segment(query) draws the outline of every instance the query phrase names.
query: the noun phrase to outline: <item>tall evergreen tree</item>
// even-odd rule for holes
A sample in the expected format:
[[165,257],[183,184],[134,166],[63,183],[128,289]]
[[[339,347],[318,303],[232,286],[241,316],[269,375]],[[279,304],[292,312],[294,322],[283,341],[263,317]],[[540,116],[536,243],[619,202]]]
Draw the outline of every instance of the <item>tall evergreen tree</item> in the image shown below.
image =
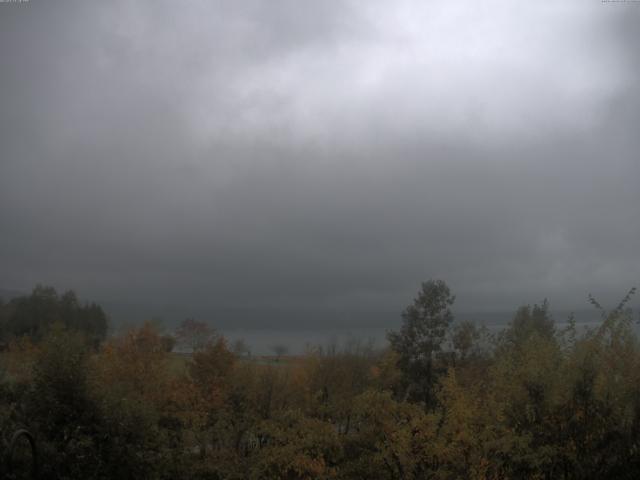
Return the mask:
[[426,407],[431,406],[434,400],[434,387],[441,368],[436,361],[437,354],[441,351],[453,319],[453,315],[450,309],[455,299],[446,283],[441,280],[430,280],[422,283],[421,288],[412,304],[408,306],[402,314],[403,324],[399,332],[389,332],[388,337],[392,348],[399,356],[398,365],[405,377],[407,397],[415,400],[424,402]]

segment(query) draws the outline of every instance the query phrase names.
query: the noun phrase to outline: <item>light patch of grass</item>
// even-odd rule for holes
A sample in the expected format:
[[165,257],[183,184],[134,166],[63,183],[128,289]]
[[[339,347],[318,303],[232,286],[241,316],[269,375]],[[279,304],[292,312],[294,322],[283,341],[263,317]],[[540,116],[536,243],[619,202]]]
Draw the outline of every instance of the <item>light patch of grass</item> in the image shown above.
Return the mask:
[[168,355],[169,359],[167,365],[168,370],[171,376],[177,377],[187,372],[187,365],[191,358],[191,354],[185,354],[172,352]]

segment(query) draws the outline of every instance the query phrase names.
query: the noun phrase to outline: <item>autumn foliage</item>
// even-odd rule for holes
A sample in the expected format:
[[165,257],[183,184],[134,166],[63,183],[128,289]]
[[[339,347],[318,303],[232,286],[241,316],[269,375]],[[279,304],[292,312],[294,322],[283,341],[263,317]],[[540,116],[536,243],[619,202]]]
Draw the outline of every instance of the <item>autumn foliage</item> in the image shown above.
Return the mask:
[[50,327],[43,339],[13,338],[3,356],[0,398],[2,426],[24,425],[37,434],[44,479],[260,479],[319,480],[518,479],[636,478],[640,470],[640,344],[626,300],[610,312],[601,308],[602,321],[596,328],[584,329],[573,319],[561,327],[550,316],[547,303],[519,308],[507,328],[493,334],[472,324],[455,323],[449,310],[454,301],[444,282],[424,284],[398,332],[390,334],[391,346],[379,350],[359,341],[308,350],[306,354],[269,363],[231,350],[224,337],[193,322],[187,322],[182,341],[192,344],[191,352],[171,353],[165,337],[150,323],[103,342],[99,347],[83,333],[61,325]]

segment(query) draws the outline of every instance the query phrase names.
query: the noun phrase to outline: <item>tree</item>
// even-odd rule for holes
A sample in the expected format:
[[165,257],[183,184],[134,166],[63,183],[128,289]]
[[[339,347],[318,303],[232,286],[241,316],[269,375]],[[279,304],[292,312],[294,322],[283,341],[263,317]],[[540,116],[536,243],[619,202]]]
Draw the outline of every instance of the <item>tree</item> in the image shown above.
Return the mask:
[[209,343],[206,347],[199,351],[195,352],[189,365],[189,372],[191,377],[198,386],[209,393],[213,390],[219,390],[225,382],[233,368],[236,359],[234,354],[228,349],[226,341],[223,337],[219,337],[215,343]]
[[22,336],[26,335],[36,340],[43,339],[55,324],[60,324],[72,331],[81,332],[97,346],[106,336],[108,325],[107,316],[100,306],[94,303],[81,305],[75,293],[70,290],[59,296],[54,288],[37,285],[29,296],[15,297],[3,308],[4,312],[0,317],[4,317],[2,326],[5,335]]
[[183,320],[176,331],[175,337],[179,346],[192,352],[195,352],[203,349],[216,338],[216,334],[215,330],[205,323],[192,318],[188,318]]
[[520,307],[503,335],[503,339],[508,345],[516,347],[523,345],[531,336],[536,335],[546,339],[553,339],[555,335],[555,328],[554,321],[549,312],[549,303],[545,298],[541,305],[534,304],[533,307],[526,305]]
[[354,416],[351,430],[342,437],[344,456],[340,464],[340,478],[353,479],[372,478],[386,480],[434,478],[425,471],[423,457],[421,450],[430,449],[433,444],[436,424],[417,405],[406,402],[400,402],[394,399],[389,392],[368,390],[357,397],[354,402]]
[[9,303],[13,306],[12,315],[7,320],[7,330],[9,334],[17,336],[27,335],[38,340],[44,337],[52,325],[61,321],[59,314],[59,298],[57,292],[52,287],[48,287],[37,285],[29,296],[23,296],[15,298]]
[[307,417],[300,411],[290,410],[274,418],[262,422],[257,432],[257,436],[262,444],[256,455],[252,470],[248,478],[264,480],[294,479],[298,480],[335,479],[336,475],[334,465],[340,453],[340,445],[337,432],[329,424]]
[[412,304],[408,306],[402,314],[403,324],[399,332],[389,332],[388,338],[394,351],[399,355],[398,365],[404,375],[407,385],[407,395],[415,400],[423,401],[428,408],[434,401],[433,388],[437,378],[436,356],[441,350],[453,318],[450,308],[455,299],[446,283],[441,280],[430,280],[422,283],[421,288]]
[[324,349],[320,347],[308,353],[302,364],[304,369],[303,373],[306,383],[306,389],[312,393],[313,413],[324,420],[331,422],[339,433],[346,433],[350,430],[354,407],[354,399],[374,383],[374,376],[380,375],[376,365],[377,357],[371,344],[352,339],[340,348],[337,344],[332,344]]
[[207,344],[203,349],[196,351],[188,365],[188,375],[174,383],[173,394],[174,412],[184,426],[188,428],[197,442],[200,456],[204,460],[211,440],[211,430],[218,421],[223,413],[229,387],[230,379],[236,359],[234,354],[227,347],[224,337],[219,337],[215,342]]
[[492,341],[492,337],[485,325],[478,326],[472,321],[464,321],[454,325],[452,330],[451,343],[456,355],[456,359],[457,365],[462,364],[478,363],[479,360],[487,358],[490,346]]
[[101,457],[101,462],[93,466],[94,476],[78,476],[69,478],[160,478],[158,472],[162,470],[165,458],[157,454],[165,448],[166,437],[159,427],[167,402],[170,380],[168,365],[169,357],[162,338],[151,323],[147,322],[142,326],[128,332],[121,337],[110,339],[91,360],[91,374],[89,378],[92,394],[96,401],[101,422],[92,438]]
[[249,356],[251,355],[251,351],[248,345],[245,341],[245,340],[240,338],[235,341],[233,345],[233,352],[239,357],[245,356]]
[[97,424],[97,406],[90,394],[88,359],[89,354],[85,340],[79,333],[66,331],[60,326],[54,326],[50,332],[42,341],[33,369],[32,393],[27,399],[27,417],[38,439],[38,447],[46,460],[43,464],[42,478],[84,478],[89,466],[96,465],[96,436],[90,435],[95,431]]

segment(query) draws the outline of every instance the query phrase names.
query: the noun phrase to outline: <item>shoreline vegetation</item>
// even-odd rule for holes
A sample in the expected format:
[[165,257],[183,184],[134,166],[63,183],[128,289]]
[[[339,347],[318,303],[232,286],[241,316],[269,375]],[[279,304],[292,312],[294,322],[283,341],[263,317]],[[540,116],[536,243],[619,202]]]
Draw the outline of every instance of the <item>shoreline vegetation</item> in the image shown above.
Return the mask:
[[81,303],[72,291],[60,295],[53,288],[37,286],[30,295],[0,303],[0,427],[4,433],[24,427],[34,434],[38,447],[41,478],[62,479],[368,479],[541,479],[636,478],[640,471],[640,342],[634,328],[637,319],[628,306],[635,292],[634,288],[609,312],[591,295],[588,301],[601,317],[599,324],[584,329],[574,317],[560,325],[554,322],[547,302],[519,307],[506,327],[498,332],[453,317],[454,295],[442,280],[425,281],[382,347],[358,340],[307,349],[306,353],[291,355],[283,344],[273,344],[271,355],[254,355],[243,341],[230,342],[203,321],[187,319],[172,333],[150,322],[108,338],[108,318],[99,305]]

